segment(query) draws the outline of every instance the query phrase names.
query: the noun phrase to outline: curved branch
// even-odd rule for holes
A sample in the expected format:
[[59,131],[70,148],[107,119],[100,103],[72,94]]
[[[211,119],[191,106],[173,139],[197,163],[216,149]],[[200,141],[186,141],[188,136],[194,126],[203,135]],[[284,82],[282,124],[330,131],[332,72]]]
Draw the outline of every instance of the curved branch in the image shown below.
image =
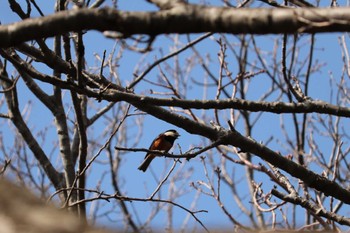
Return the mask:
[[110,199],[114,199],[122,201],[128,201],[133,202],[131,201],[145,202],[149,201],[154,202],[165,203],[173,205],[185,211],[191,215],[206,231],[207,232],[209,232],[202,222],[195,214],[203,212],[207,213],[208,211],[206,210],[192,211],[181,205],[175,202],[168,200],[161,199],[147,198],[140,198],[123,196],[116,194],[112,195],[108,195],[101,193],[96,197],[78,201],[69,205],[70,207],[76,205],[77,205],[83,202],[89,202],[97,200],[104,200],[109,201]]

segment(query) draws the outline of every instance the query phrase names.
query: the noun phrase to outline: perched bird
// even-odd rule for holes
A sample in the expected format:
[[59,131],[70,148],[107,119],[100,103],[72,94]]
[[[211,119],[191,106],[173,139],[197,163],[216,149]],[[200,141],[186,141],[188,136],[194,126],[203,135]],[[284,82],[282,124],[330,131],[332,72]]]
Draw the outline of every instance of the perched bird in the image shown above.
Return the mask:
[[[174,141],[180,136],[178,132],[176,130],[170,129],[172,130],[167,130],[166,132],[162,133],[155,139],[153,141],[149,148],[149,150],[157,150],[163,152],[167,152],[170,150],[173,145]],[[147,153],[144,160],[140,166],[139,165],[138,169],[144,172],[146,171],[151,162],[157,155],[152,153]]]

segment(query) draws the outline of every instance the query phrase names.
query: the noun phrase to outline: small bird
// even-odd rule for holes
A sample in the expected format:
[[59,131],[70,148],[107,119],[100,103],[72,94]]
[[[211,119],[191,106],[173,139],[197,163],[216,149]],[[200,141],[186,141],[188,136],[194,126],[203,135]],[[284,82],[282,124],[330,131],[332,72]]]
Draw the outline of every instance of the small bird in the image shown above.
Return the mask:
[[[167,153],[172,147],[175,140],[180,136],[178,132],[175,130],[171,129],[171,130],[164,131],[166,132],[160,134],[156,139],[154,139],[150,147],[149,146],[149,150],[156,150]],[[144,172],[146,171],[151,162],[157,155],[152,153],[147,153],[144,160],[140,166],[139,165],[138,169]]]

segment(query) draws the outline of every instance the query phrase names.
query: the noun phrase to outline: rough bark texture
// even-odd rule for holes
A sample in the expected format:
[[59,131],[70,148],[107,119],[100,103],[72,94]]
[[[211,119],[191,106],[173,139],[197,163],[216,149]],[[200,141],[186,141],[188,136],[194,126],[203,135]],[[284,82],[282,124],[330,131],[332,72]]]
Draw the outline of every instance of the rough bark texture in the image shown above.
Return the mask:
[[181,33],[179,34],[210,32],[238,34],[277,34],[284,33],[293,34],[297,32],[306,32],[310,33],[325,32],[350,32],[350,23],[349,8],[337,8],[333,9],[323,8],[302,8],[272,9],[268,8],[250,9],[236,9],[221,7],[213,7],[193,5],[182,5],[182,4],[169,10],[163,10],[156,12],[122,12],[109,8],[62,11],[53,15],[37,18],[28,19],[21,22],[8,25],[0,26],[0,47],[4,48],[12,45],[16,45],[29,40],[46,37],[52,37],[58,34],[63,34],[72,31],[88,30],[109,31],[115,31],[120,33],[125,36],[136,34],[156,35],[170,33]]

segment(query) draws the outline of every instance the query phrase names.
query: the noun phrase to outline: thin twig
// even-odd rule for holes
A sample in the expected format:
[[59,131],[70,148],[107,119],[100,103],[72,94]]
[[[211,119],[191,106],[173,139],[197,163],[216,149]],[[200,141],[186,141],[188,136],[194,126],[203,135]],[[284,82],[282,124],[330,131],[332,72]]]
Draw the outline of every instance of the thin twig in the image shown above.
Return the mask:
[[98,193],[100,194],[96,197],[91,198],[83,200],[80,200],[74,203],[72,203],[68,206],[71,207],[77,205],[78,205],[83,202],[91,202],[97,200],[103,200],[108,201],[111,199],[116,199],[122,201],[126,201],[133,202],[131,201],[147,202],[149,201],[154,202],[167,203],[175,206],[185,211],[191,215],[206,231],[206,232],[210,232],[209,231],[202,222],[196,215],[198,213],[209,213],[207,212],[209,211],[205,210],[192,211],[181,205],[172,201],[168,200],[159,199],[141,198],[129,197],[125,196],[121,196],[117,194],[111,195],[107,195],[102,193]]
[[190,47],[191,47],[204,39],[212,35],[214,33],[207,33],[202,36],[188,43],[187,45],[180,49],[167,55],[156,61],[150,66],[130,84],[127,88],[127,89],[131,89],[138,83],[155,67],[159,64],[172,57],[177,55],[185,50]]
[[164,178],[159,184],[155,190],[154,191],[149,198],[149,199],[153,199],[154,197],[161,187],[166,181],[174,169],[178,161],[176,160],[175,160],[171,168],[167,174]]
[[11,159],[7,160],[6,158],[4,165],[1,169],[0,171],[0,175],[1,175],[5,172],[7,167],[10,165],[11,161]]
[[[69,205],[68,204],[69,197],[72,195],[72,191],[76,183],[78,178],[83,175],[84,175],[86,171],[96,159],[106,147],[107,147],[114,136],[118,131],[121,126],[125,120],[129,115],[125,114],[123,118],[121,120],[119,124],[113,132],[106,142],[92,158],[86,165],[83,170],[78,173],[75,178],[71,187],[70,190],[69,194],[62,208],[64,208]],[[128,109],[127,112],[128,114],[129,108],[130,110],[131,105],[128,105]]]
[[101,153],[108,145],[111,141],[113,137],[118,131],[121,126],[125,120],[129,115],[127,114],[131,106],[132,105],[128,105],[127,112],[124,116],[120,121],[119,125],[116,128],[112,133],[108,140],[106,142],[92,158],[87,164],[84,169],[80,172],[80,174],[84,174],[86,171],[96,159]]
[[[151,150],[143,148],[127,148],[115,146],[114,148],[117,150],[127,151],[138,152],[145,152],[154,154],[170,158],[185,158],[188,160],[189,160],[206,151],[218,146],[222,143],[223,139],[220,139],[205,147],[201,149],[194,153],[187,153],[176,155],[178,154],[172,154],[156,150]],[[189,150],[192,151],[193,149]]]

